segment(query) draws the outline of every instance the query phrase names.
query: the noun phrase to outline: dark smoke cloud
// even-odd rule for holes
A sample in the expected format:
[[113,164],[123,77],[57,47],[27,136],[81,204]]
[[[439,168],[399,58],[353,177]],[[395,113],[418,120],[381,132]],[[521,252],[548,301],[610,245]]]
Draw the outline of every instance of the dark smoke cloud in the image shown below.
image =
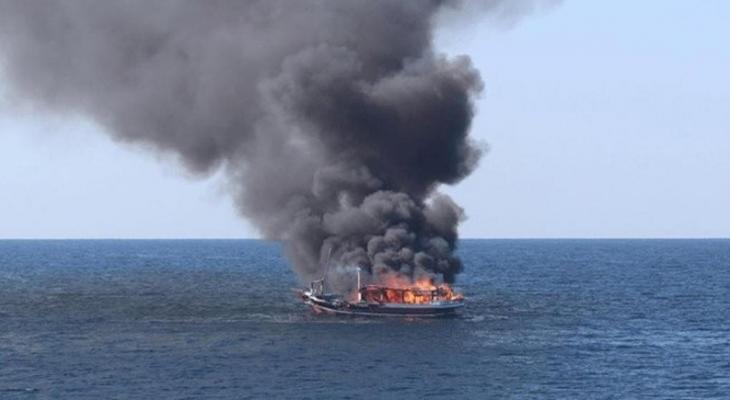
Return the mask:
[[[142,143],[177,156],[192,171],[204,174],[223,167],[228,173],[239,212],[251,219],[266,237],[284,241],[288,257],[305,280],[321,276],[326,255],[330,252],[333,265],[362,266],[376,279],[382,274],[435,275],[451,282],[463,266],[453,253],[463,212],[450,198],[435,191],[439,185],[459,182],[474,169],[481,153],[467,137],[473,113],[473,97],[482,89],[481,79],[467,57],[449,59],[436,53],[431,45],[434,17],[442,7],[459,7],[459,1],[415,0],[264,0],[260,1],[86,0],[0,0],[0,62],[14,94],[54,111],[81,113],[94,119],[118,140]],[[531,1],[482,1],[483,11],[506,15]]]

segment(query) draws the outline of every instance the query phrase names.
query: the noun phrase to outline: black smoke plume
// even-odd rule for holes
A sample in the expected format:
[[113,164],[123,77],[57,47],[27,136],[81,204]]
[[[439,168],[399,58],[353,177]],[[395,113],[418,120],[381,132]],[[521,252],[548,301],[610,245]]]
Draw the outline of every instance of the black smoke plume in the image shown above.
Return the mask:
[[[435,52],[432,44],[434,19],[440,9],[458,7],[457,1],[417,0],[210,0],[202,1],[144,0],[0,0],[0,64],[13,94],[53,111],[89,115],[119,141],[141,143],[175,155],[193,172],[205,174],[223,167],[228,174],[238,210],[255,223],[265,237],[282,241],[297,272],[304,279],[321,277],[329,253],[332,265],[364,267],[376,281],[381,274],[429,275],[451,282],[463,267],[454,252],[462,209],[437,190],[440,184],[456,184],[474,169],[481,153],[468,139],[474,97],[482,88],[480,77],[466,56],[450,59]],[[523,11],[528,1],[479,1],[482,11],[502,16]]]

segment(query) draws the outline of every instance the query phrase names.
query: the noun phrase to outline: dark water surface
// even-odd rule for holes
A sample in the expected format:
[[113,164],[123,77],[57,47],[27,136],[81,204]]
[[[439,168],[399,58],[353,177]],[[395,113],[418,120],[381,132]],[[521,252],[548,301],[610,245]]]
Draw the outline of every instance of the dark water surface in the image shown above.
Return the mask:
[[378,320],[312,316],[289,289],[299,285],[274,244],[260,241],[220,241],[0,241],[0,399],[235,399],[486,398],[623,399],[730,398],[730,241],[712,240],[518,241],[464,240],[460,251],[467,267],[458,284],[469,299],[464,317],[445,320]]

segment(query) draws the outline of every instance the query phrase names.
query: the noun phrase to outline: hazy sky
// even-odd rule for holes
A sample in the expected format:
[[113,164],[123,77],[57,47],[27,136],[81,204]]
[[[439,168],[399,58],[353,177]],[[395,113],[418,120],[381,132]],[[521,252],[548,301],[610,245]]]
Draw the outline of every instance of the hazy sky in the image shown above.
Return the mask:
[[[460,229],[463,237],[730,237],[730,24],[730,1],[627,1],[593,2],[567,0],[556,8],[524,19],[509,29],[484,21],[467,26],[440,30],[438,40],[440,49],[450,54],[469,54],[482,73],[486,89],[480,100],[472,135],[491,146],[478,171],[458,186],[445,189],[465,208],[469,218]],[[4,100],[0,101],[0,238],[85,238],[256,237],[256,230],[236,215],[219,176],[191,179],[170,159],[166,159],[140,148],[112,142],[91,122],[82,118],[21,111]]]

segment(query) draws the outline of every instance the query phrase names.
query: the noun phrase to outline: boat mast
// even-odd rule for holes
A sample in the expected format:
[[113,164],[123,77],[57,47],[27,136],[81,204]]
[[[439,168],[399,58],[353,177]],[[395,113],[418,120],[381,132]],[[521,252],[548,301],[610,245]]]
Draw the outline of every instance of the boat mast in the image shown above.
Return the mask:
[[356,290],[357,296],[357,301],[360,302],[362,301],[362,295],[360,290],[361,288],[361,268],[359,267],[357,267],[357,292]]
[[328,253],[325,264],[325,270],[322,277],[321,281],[322,281],[323,291],[324,293],[324,288],[326,285],[326,280],[328,272],[329,272],[331,255],[332,251],[332,247],[330,246],[328,250]]

